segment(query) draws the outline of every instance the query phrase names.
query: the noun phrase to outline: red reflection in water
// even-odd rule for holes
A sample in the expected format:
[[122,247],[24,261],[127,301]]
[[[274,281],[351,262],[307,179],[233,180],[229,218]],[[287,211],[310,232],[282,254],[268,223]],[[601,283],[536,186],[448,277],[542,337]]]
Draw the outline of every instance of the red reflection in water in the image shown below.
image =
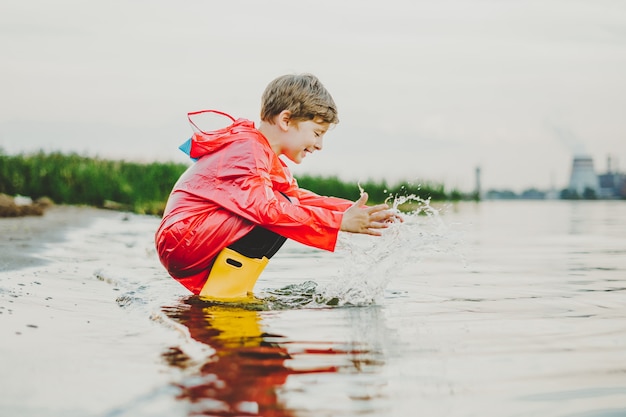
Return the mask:
[[[333,373],[339,371],[337,366],[317,366],[303,370],[295,370],[285,365],[285,361],[292,358],[285,346],[290,344],[281,336],[264,333],[261,326],[259,312],[245,309],[240,307],[210,304],[193,297],[180,306],[163,310],[171,318],[187,327],[192,338],[213,348],[215,352],[198,367],[178,348],[172,348],[163,355],[170,365],[186,369],[198,368],[199,369],[178,385],[181,390],[179,398],[189,401],[192,405],[191,415],[240,416],[292,416],[294,412],[285,408],[278,398],[277,391],[286,381],[289,375],[309,373]],[[297,354],[338,355],[345,355],[350,352],[333,349],[305,349]]]

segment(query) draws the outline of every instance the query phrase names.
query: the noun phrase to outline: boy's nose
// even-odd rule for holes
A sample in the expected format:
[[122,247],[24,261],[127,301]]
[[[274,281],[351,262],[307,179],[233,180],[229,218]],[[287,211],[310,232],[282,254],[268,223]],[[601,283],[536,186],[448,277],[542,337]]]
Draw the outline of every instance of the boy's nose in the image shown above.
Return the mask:
[[316,150],[322,150],[323,146],[323,139],[321,138],[319,138],[316,142],[314,146]]

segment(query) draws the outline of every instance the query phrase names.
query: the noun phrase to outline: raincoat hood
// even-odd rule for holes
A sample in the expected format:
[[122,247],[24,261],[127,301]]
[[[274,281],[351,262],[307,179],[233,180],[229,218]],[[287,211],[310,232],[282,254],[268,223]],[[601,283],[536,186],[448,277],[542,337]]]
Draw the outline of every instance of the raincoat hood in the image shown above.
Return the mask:
[[[188,118],[195,131],[192,137],[180,146],[181,150],[190,156],[191,159],[196,160],[206,155],[217,151],[234,141],[239,140],[244,136],[250,136],[250,133],[255,132],[255,136],[259,136],[266,140],[255,127],[253,122],[242,118],[236,119],[225,113],[213,110],[201,110],[203,111],[193,112],[188,114]],[[202,130],[192,121],[191,116],[201,113],[215,113],[221,115],[230,119],[233,123],[224,128],[207,132]]]

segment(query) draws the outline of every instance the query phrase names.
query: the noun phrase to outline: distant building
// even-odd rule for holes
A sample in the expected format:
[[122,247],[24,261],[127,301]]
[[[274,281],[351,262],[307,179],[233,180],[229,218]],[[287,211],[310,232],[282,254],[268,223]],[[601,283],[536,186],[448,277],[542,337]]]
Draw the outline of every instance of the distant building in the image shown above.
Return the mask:
[[[595,172],[593,160],[589,155],[579,155],[574,157],[572,164],[572,169],[568,187],[558,191],[553,184],[550,189],[545,191],[534,188],[527,189],[518,195],[510,190],[489,189],[484,194],[485,199],[489,200],[500,199],[523,199],[528,200],[559,199],[587,200],[594,199],[626,199],[626,173],[620,173],[610,156],[607,160],[607,172],[599,175]],[[480,192],[480,168],[476,167],[476,193]]]
[[598,176],[599,180],[599,198],[609,199],[622,198],[626,198],[626,175],[613,171],[612,162],[610,155],[607,159],[607,172]]
[[593,159],[589,156],[575,156],[573,162],[568,191],[574,195],[580,197],[587,198],[591,197],[594,198],[599,195],[600,186],[598,177],[595,172],[593,164]]

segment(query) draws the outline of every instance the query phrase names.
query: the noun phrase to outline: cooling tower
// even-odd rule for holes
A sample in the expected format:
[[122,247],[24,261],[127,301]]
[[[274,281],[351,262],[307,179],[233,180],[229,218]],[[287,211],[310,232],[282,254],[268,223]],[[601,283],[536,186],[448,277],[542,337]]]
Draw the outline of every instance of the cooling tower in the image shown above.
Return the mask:
[[598,194],[599,186],[599,181],[593,166],[593,159],[588,156],[576,156],[573,161],[572,169],[569,186],[569,190],[576,192],[580,197],[584,194],[585,190],[589,189]]

